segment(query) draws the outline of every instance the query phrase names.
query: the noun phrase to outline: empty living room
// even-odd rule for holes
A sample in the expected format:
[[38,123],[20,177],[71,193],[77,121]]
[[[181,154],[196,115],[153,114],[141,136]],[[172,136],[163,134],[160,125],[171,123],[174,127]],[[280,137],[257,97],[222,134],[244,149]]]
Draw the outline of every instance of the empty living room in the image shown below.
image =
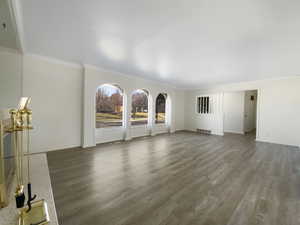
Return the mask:
[[0,0],[0,225],[292,225],[300,225],[300,1],[291,0],[104,0]]

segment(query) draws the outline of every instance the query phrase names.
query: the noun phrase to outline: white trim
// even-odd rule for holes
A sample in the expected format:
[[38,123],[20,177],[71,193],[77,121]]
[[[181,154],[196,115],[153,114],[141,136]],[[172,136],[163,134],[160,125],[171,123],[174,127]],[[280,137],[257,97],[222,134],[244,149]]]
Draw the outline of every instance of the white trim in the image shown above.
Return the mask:
[[44,61],[45,61],[57,64],[71,67],[84,70],[84,66],[80,64],[76,63],[74,63],[62,60],[59,59],[46,56],[39,55],[37,54],[25,53],[24,56],[30,56],[28,57],[38,58]]
[[259,142],[268,143],[282,145],[294,147],[299,147],[300,149],[300,146],[290,144],[284,143],[279,142],[270,140],[266,138],[256,138],[255,141]]
[[242,131],[233,131],[229,130],[225,131],[224,129],[224,133],[238,134],[244,135],[246,133]]
[[[196,87],[181,87],[182,89],[180,90],[189,91],[207,91],[212,89],[216,89],[220,88],[223,92],[224,87],[226,88],[227,85],[238,85],[249,84],[259,82],[274,81],[278,81],[288,79],[292,79],[299,78],[300,74],[296,75],[281,76],[270,78],[259,79],[246,81],[232,82],[225,82],[218,84],[209,85]],[[242,88],[240,89],[236,89],[233,91],[243,91],[244,89]],[[179,89],[180,89],[180,87],[176,88]],[[251,90],[255,90],[253,89],[248,89]],[[227,90],[224,91],[227,92]]]
[[140,125],[142,124],[134,125],[131,124],[131,125],[130,129],[134,129],[143,128],[149,130],[150,129],[148,125],[149,124],[144,124]]
[[13,24],[16,32],[17,40],[18,47],[21,53],[24,53],[25,49],[24,38],[23,19],[22,10],[21,4],[19,0],[10,0],[12,1],[7,1],[8,3],[9,8],[11,16],[12,16]]
[[257,90],[257,94],[256,109],[256,139],[259,139],[260,135],[260,120],[261,116],[260,115],[261,109],[260,111],[261,103],[261,92],[262,92],[261,88],[258,88]]
[[163,123],[156,123],[155,122],[154,127],[159,128],[166,128],[169,126],[165,123],[167,122]]
[[[33,153],[30,154],[38,154],[45,153],[53,151],[64,150],[76,148],[81,148],[81,146],[76,144],[73,144],[69,145],[63,145],[59,147],[60,146],[47,148],[46,147],[41,150],[36,151]],[[92,146],[88,146],[86,147],[90,147]]]
[[112,126],[99,128],[95,128],[96,131],[124,131],[125,129],[122,125],[120,126]]
[[[155,80],[147,78],[143,78],[139,76],[131,75],[109,69],[105,69],[105,68],[94,65],[88,64],[83,64],[84,67],[90,69],[91,69],[102,72],[112,73],[117,75],[121,75],[122,76],[130,79],[134,78],[139,80],[144,81],[150,82],[154,84],[158,84],[160,86],[165,86],[169,88],[178,89],[176,86],[173,86],[168,83],[157,80]],[[164,87],[162,91],[167,93],[167,92]]]
[[122,142],[126,140],[124,139],[119,139],[115,138],[117,139],[106,140],[99,142],[96,141],[96,145],[94,146],[87,146],[90,147],[94,147],[98,145],[103,144],[111,143]]
[[224,132],[221,133],[217,132],[213,132],[210,134],[220,136],[224,136]]
[[166,134],[170,133],[166,130],[156,130],[154,135],[150,135],[153,136],[161,134]]
[[125,137],[124,141],[128,141],[132,140],[132,137]]

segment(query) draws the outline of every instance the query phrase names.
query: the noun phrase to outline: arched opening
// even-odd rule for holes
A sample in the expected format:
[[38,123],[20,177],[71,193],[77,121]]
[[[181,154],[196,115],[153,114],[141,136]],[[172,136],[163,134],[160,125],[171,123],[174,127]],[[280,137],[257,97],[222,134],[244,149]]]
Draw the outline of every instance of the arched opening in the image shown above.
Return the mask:
[[131,120],[131,125],[144,125],[148,123],[148,99],[149,94],[148,91],[141,89],[137,89],[139,90],[135,90],[132,94],[132,101]]
[[155,123],[158,124],[162,124],[166,123],[166,104],[167,94],[163,93],[161,93],[157,96],[156,100],[155,111],[156,109],[155,118]]
[[96,128],[98,128],[119,127],[123,125],[123,100],[124,102],[123,96],[123,92],[119,86],[115,85],[107,84],[103,84],[97,88],[96,95]]

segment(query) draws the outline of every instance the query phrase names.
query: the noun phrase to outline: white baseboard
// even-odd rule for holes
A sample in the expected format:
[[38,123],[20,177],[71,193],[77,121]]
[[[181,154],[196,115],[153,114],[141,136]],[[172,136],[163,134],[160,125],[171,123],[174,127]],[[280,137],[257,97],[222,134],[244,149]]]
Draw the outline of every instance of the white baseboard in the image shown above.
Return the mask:
[[242,131],[224,131],[224,133],[240,134],[243,135],[246,133]]
[[271,140],[270,140],[266,138],[259,138],[259,137],[255,139],[257,142],[262,142],[274,144],[283,145],[287,146],[296,147],[300,148],[300,146],[295,145],[291,144],[284,143]]
[[223,136],[224,136],[224,135],[223,131],[222,133],[212,133],[212,135]]

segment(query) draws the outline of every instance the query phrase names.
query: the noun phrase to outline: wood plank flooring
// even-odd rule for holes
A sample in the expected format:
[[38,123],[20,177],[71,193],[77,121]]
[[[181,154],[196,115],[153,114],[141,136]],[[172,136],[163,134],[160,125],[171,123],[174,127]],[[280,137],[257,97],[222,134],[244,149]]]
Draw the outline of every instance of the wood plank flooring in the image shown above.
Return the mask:
[[58,217],[60,225],[255,225],[300,225],[300,152],[298,148],[272,144],[255,142],[252,135],[245,136],[229,134],[223,137],[202,135],[188,132],[179,132],[175,134],[137,139],[133,141],[100,145],[94,148],[86,149],[74,149],[51,152],[47,154]]

